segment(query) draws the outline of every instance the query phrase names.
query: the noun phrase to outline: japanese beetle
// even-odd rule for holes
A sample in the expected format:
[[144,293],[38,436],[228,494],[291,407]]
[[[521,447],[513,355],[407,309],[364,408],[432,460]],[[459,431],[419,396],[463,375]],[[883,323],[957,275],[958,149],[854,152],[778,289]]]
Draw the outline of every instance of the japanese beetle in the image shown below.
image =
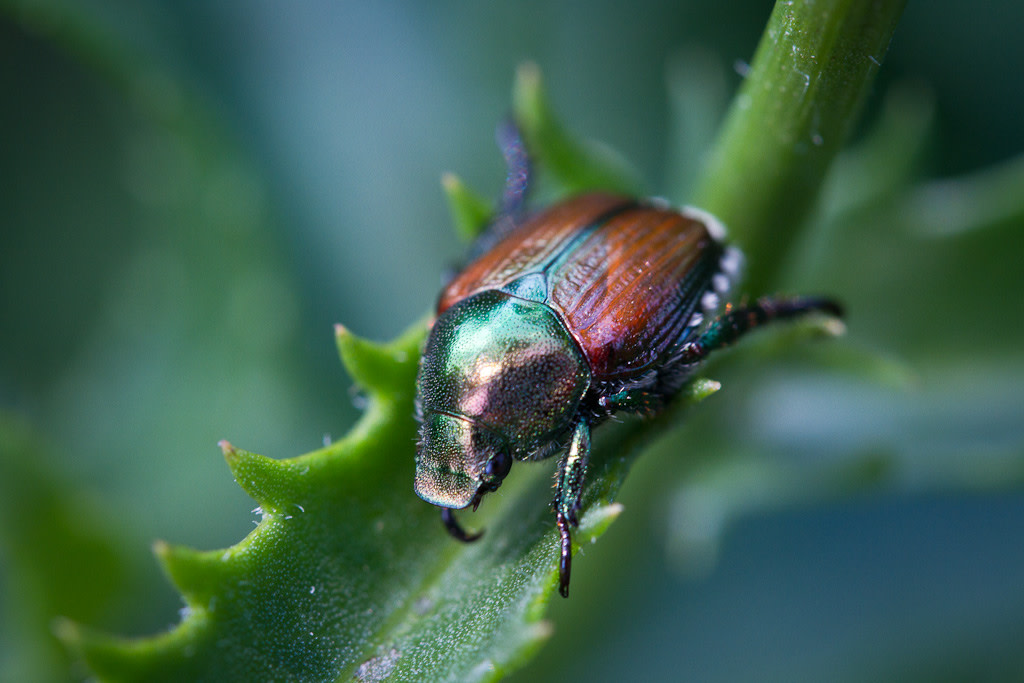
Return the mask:
[[618,412],[655,414],[681,389],[704,358],[768,321],[818,312],[841,316],[839,304],[824,298],[761,299],[750,305],[734,307],[722,304],[738,277],[742,258],[737,248],[724,245],[724,229],[714,217],[692,208],[674,209],[659,201],[643,201],[607,194],[586,194],[556,204],[535,216],[523,218],[523,203],[529,179],[529,160],[515,128],[508,124],[498,134],[509,169],[502,206],[491,226],[474,247],[475,258],[440,292],[436,319],[426,342],[417,380],[417,419],[421,422],[416,460],[415,490],[422,499],[442,508],[443,525],[459,541],[475,540],[456,521],[451,510],[478,506],[484,494],[498,489],[515,460],[541,460],[561,452],[553,503],[561,541],[560,594],[568,596],[571,562],[571,527],[577,526],[593,427]]

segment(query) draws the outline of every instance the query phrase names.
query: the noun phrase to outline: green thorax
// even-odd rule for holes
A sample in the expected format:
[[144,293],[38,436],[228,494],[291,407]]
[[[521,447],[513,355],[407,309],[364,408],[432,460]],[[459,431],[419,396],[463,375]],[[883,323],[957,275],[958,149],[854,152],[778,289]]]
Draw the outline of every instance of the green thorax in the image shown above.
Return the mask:
[[[516,459],[528,458],[535,449],[568,429],[590,382],[589,367],[578,346],[554,311],[544,304],[505,292],[492,290],[479,293],[457,303],[438,318],[425,350],[418,385],[423,412],[444,412],[469,418],[505,438]],[[520,295],[543,297],[543,280],[527,276],[522,283]]]

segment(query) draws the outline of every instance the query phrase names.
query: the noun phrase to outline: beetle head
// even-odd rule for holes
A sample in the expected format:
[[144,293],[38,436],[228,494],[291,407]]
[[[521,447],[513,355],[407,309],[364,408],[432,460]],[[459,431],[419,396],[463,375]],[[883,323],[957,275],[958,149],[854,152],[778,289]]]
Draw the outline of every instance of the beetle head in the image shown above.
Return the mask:
[[469,418],[441,412],[427,412],[421,427],[415,484],[416,493],[425,500],[438,506],[458,509],[473,504],[475,509],[484,493],[497,490],[512,465],[512,457],[505,439],[486,427]]

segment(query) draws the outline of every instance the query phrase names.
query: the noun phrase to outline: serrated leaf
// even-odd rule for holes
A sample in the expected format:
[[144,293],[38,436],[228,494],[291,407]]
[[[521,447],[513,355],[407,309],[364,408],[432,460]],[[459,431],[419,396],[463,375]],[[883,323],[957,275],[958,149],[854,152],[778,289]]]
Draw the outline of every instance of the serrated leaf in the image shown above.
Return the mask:
[[[348,436],[322,450],[285,461],[275,461],[223,444],[226,457],[238,481],[261,503],[262,521],[246,539],[230,549],[204,552],[158,543],[154,550],[188,605],[180,624],[168,633],[139,640],[120,640],[64,622],[57,632],[101,678],[113,680],[177,681],[280,680],[492,680],[519,665],[551,632],[541,616],[557,582],[557,545],[547,481],[554,462],[519,464],[501,491],[481,509],[487,530],[480,542],[462,545],[446,536],[435,509],[412,494],[415,427],[411,394],[424,327],[417,325],[391,345],[373,344],[345,332],[338,336],[344,359],[353,376],[370,383],[403,381],[404,391],[372,389],[365,414]],[[613,500],[636,451],[637,422],[614,429],[595,451],[592,477],[576,543],[590,542],[605,531],[622,510]],[[679,403],[681,408],[716,391],[717,383],[698,380]]]
[[457,175],[451,173],[447,173],[442,176],[442,187],[445,193],[449,208],[456,231],[467,243],[478,237],[488,224],[494,212],[494,204],[472,191]]

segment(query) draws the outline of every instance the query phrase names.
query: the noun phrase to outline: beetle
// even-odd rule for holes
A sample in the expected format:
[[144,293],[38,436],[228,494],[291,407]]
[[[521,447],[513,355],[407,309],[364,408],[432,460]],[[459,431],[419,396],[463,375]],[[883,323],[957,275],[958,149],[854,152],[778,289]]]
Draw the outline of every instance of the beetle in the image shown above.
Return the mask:
[[664,202],[602,193],[583,194],[558,203],[531,217],[523,209],[530,176],[530,160],[516,128],[511,123],[499,127],[498,137],[509,171],[498,215],[473,247],[469,264],[448,283],[439,296],[435,320],[424,347],[417,379],[416,414],[420,423],[414,489],[421,498],[441,508],[443,524],[454,538],[468,542],[480,537],[461,528],[452,510],[478,506],[484,494],[497,490],[515,461],[542,460],[560,453],[553,504],[560,541],[559,592],[568,598],[572,555],[571,528],[578,525],[593,428],[616,413],[656,414],[676,395],[707,356],[767,322],[817,312],[839,317],[843,314],[837,302],[822,297],[766,298],[738,307],[723,304],[738,280],[742,257],[738,249],[725,243],[725,229],[711,214],[691,208],[673,209]]

